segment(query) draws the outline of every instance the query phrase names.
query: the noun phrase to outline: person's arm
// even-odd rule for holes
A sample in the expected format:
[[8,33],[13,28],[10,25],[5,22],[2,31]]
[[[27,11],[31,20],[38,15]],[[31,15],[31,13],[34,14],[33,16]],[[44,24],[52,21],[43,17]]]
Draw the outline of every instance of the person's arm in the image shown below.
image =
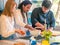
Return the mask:
[[1,16],[1,35],[6,38],[7,37],[8,37],[15,33],[15,31],[13,27],[14,26],[11,26],[9,22],[8,23],[9,19],[8,21],[6,16]]
[[30,26],[26,24],[22,21],[21,22],[20,17],[16,16],[15,21],[16,19],[16,22],[18,25],[28,29],[33,30],[33,27]]
[[53,30],[53,27],[51,27],[47,30],[51,30],[49,31]]
[[34,28],[33,27],[29,25],[25,25],[25,29],[26,28],[29,30],[34,30]]
[[17,11],[14,17],[15,17],[16,24],[20,26],[24,27],[28,29],[33,30],[33,27],[30,26],[24,23],[21,16],[23,15],[19,12],[21,11]]
[[53,30],[53,29],[55,26],[55,20],[53,12],[51,12],[51,19],[50,26],[49,30]]
[[38,21],[38,12],[37,8],[33,10],[31,17],[32,26],[40,27],[43,31],[44,26]]
[[18,8],[14,14],[14,17],[16,24],[20,26],[25,27],[25,25],[27,24],[23,23],[23,21],[21,12]]
[[37,22],[35,25],[37,29],[41,28],[39,29],[43,30],[45,29],[44,25],[40,24],[42,23]]
[[21,35],[25,35],[26,32],[22,30],[15,30],[15,32]]
[[34,25],[38,22],[37,17],[38,19],[37,14],[38,16],[37,12],[37,8],[36,8],[32,11],[31,18],[31,22],[33,27],[37,25]]

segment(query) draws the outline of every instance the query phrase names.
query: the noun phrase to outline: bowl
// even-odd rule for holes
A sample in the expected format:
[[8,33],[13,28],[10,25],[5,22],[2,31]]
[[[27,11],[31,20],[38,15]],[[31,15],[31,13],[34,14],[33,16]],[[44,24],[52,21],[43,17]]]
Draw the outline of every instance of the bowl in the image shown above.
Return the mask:
[[35,37],[37,37],[41,31],[39,30],[32,30],[34,31],[30,31],[30,34]]

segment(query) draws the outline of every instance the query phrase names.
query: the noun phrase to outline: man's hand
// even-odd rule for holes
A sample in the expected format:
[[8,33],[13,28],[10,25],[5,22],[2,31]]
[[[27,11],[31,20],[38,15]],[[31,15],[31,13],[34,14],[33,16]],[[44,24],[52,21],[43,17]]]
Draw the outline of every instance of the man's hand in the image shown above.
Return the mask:
[[41,30],[44,30],[45,27],[43,27],[45,26],[40,23],[38,21],[35,25],[35,26],[40,27]]
[[52,31],[53,29],[53,27],[50,27],[48,30]]

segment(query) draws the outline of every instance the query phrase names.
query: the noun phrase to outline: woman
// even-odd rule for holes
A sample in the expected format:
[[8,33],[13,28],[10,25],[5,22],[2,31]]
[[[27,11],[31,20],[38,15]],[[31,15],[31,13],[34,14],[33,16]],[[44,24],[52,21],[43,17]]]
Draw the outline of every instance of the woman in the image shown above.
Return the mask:
[[6,3],[5,8],[1,16],[1,31],[0,29],[1,33],[0,36],[1,34],[1,38],[2,40],[7,39],[7,40],[11,39],[15,39],[16,38],[15,34],[16,32],[22,35],[21,31],[22,33],[23,31],[15,29],[14,26],[14,12],[16,9],[16,2],[15,4],[14,0],[8,0]]
[[23,1],[23,2],[19,4],[18,8],[15,13],[15,18],[16,24],[26,28],[32,30],[34,30],[34,28],[32,28],[32,27],[28,25],[27,20],[27,13],[29,10],[32,4],[30,1]]

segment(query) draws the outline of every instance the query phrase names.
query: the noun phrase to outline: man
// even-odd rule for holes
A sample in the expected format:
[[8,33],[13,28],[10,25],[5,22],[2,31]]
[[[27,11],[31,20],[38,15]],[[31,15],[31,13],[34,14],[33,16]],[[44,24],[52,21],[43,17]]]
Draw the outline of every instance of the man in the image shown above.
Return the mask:
[[[50,10],[52,5],[51,1],[47,0],[44,0],[42,3],[42,7],[36,8],[33,10],[31,17],[32,26],[34,27],[38,27],[42,30],[46,29],[45,28],[44,24],[46,23],[48,31],[49,30],[53,30],[53,29],[55,25],[55,19],[52,11]],[[45,20],[46,20],[46,21],[45,22]]]

